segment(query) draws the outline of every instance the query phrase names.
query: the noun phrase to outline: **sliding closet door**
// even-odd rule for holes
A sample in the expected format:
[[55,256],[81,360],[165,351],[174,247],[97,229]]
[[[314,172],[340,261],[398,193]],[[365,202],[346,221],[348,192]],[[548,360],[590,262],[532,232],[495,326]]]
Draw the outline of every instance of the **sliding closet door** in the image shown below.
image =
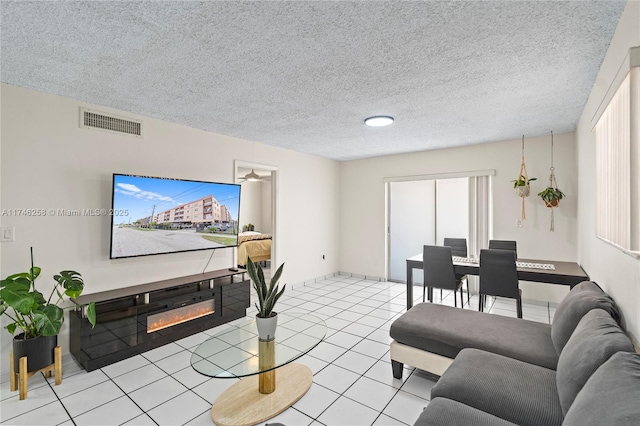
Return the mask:
[[[394,281],[406,282],[406,258],[421,253],[425,244],[434,244],[436,236],[435,231],[435,180],[419,180],[417,181],[391,182],[389,194],[389,280]],[[422,271],[414,270],[413,281],[422,284]]]

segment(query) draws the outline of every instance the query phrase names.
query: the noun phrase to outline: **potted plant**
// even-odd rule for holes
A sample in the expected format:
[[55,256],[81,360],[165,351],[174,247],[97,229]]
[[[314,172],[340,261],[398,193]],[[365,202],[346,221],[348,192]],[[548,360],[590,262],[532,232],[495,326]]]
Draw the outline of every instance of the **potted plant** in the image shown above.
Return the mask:
[[528,197],[530,193],[530,182],[538,179],[534,177],[532,178],[528,178],[522,175],[520,175],[517,179],[512,181],[514,184],[514,188],[518,196],[523,197]]
[[266,282],[262,268],[259,264],[257,265],[248,257],[247,266],[247,271],[252,281],[253,288],[255,289],[258,298],[256,320],[257,327],[260,340],[269,341],[275,339],[275,332],[277,325],[277,312],[273,311],[276,303],[285,291],[286,283],[280,291],[278,283],[284,266],[283,262],[272,277],[268,286]]
[[563,192],[560,189],[550,186],[537,194],[542,198],[542,199],[547,207],[558,207],[560,200],[564,198],[565,196]]
[[[36,289],[35,282],[41,272],[41,268],[33,265],[33,252],[31,249],[31,267],[29,271],[11,275],[0,281],[0,315],[4,314],[12,321],[5,327],[13,336],[17,329],[22,332],[13,338],[14,368],[18,371],[19,358],[27,355],[28,372],[36,371],[53,364],[53,350],[57,345],[57,336],[61,329],[64,319],[63,309],[60,305],[64,295],[75,298],[81,294],[84,288],[84,283],[80,273],[70,270],[65,270],[53,276],[55,284],[48,298]],[[95,305],[92,301],[87,308],[87,318],[94,327],[96,319]]]

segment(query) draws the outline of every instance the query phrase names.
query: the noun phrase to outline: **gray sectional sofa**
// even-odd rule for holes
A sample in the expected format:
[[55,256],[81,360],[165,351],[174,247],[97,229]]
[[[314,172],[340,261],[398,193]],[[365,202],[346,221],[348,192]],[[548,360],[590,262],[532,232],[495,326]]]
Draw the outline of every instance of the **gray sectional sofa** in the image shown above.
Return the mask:
[[404,363],[426,370],[441,376],[432,391],[431,401],[414,424],[419,426],[440,425],[640,425],[640,354],[636,353],[631,342],[619,325],[619,312],[613,300],[593,282],[584,282],[574,287],[558,307],[551,326],[528,321],[431,304],[418,304],[395,321],[390,330],[392,339],[391,352],[394,377],[400,377]]

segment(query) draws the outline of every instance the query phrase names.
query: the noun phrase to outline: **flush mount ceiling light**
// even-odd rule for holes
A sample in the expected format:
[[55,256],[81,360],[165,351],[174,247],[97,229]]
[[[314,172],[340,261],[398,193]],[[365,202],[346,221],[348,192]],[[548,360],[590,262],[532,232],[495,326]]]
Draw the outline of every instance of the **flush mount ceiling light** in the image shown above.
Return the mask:
[[365,124],[372,127],[378,127],[387,126],[393,123],[394,122],[394,118],[389,116],[371,116],[373,117],[366,118],[364,121]]

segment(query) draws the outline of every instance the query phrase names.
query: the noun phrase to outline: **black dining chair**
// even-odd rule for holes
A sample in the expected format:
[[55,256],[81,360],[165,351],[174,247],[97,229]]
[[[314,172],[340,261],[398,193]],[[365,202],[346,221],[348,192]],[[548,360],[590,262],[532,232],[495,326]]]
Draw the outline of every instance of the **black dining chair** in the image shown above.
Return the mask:
[[467,257],[467,240],[464,238],[444,238],[444,246],[451,247],[452,251],[452,256]]
[[514,251],[502,249],[482,249],[480,253],[480,258],[479,311],[482,312],[484,307],[484,296],[488,295],[493,296],[504,297],[516,299],[517,313],[518,318],[522,318],[522,311],[521,290],[519,289],[518,276],[516,264],[516,255]]
[[[452,256],[464,257],[466,258],[468,256],[467,241],[465,238],[444,238],[443,246],[451,247],[452,251]],[[467,286],[468,303],[470,303],[470,296],[469,285],[466,274],[456,274],[456,280],[462,281],[463,280],[466,282]],[[442,299],[442,292],[441,297]]]
[[434,288],[449,289],[453,290],[454,294],[454,306],[457,306],[456,296],[455,291],[460,290],[461,307],[463,307],[463,302],[462,285],[461,281],[456,279],[452,258],[452,251],[451,247],[425,245],[423,248],[423,270],[424,274],[423,293],[423,303],[425,300],[426,287]]
[[516,241],[510,240],[489,240],[489,249],[493,249],[510,250],[514,251],[517,260],[517,245]]

